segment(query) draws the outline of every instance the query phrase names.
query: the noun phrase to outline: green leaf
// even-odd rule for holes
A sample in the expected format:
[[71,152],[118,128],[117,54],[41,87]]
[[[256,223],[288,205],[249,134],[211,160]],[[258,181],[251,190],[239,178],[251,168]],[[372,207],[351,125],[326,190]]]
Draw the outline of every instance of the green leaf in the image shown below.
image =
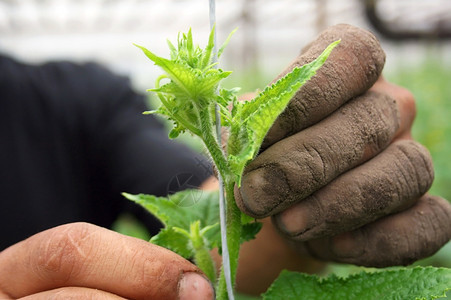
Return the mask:
[[213,261],[210,255],[209,251],[216,247],[220,248],[221,239],[219,221],[219,202],[218,191],[207,191],[194,189],[178,192],[168,197],[158,197],[144,194],[134,195],[123,193],[125,197],[142,206],[160,220],[166,226],[156,236],[152,237],[151,242],[171,250],[188,259],[194,259],[195,262],[213,282],[215,280],[216,272]]
[[201,77],[203,78],[196,78],[196,84],[195,91],[193,92],[195,96],[201,99],[210,98],[211,100],[216,99],[216,91],[220,81],[224,79],[229,76],[232,72],[229,71],[225,72],[220,69],[213,69],[208,72]]
[[220,228],[219,222],[213,225],[207,226],[202,229],[202,233],[203,237],[205,237],[209,244],[209,249],[217,248],[221,247]]
[[175,47],[170,41],[171,40],[167,40],[167,44],[170,50],[170,55],[172,60],[175,60],[177,57],[177,51]]
[[167,197],[158,197],[151,195],[140,194],[136,195],[122,193],[126,198],[135,202],[142,206],[160,220],[166,227],[178,227],[190,232],[190,224],[200,219],[201,223],[201,228],[218,223],[219,219],[218,191],[207,191],[194,189],[181,191]]
[[231,168],[236,177],[236,183],[240,186],[242,173],[247,163],[256,156],[265,136],[276,119],[285,108],[291,99],[302,85],[311,78],[324,63],[333,49],[340,41],[336,41],[328,46],[319,57],[310,63],[298,68],[298,67],[261,92],[256,98],[251,101],[242,103],[238,103],[232,118],[232,123],[230,131],[230,135],[227,146]]
[[249,223],[242,225],[242,230],[241,234],[240,243],[243,243],[247,241],[253,240],[261,229],[263,224],[264,223],[259,222],[255,222],[253,223]]
[[243,213],[241,215],[241,224],[246,224],[254,222],[256,222],[256,219],[255,218],[250,216]]
[[338,40],[329,45],[315,60],[300,67],[296,67],[289,73],[271,85],[267,87],[254,98],[253,100],[239,103],[243,107],[239,110],[237,119],[244,120],[260,109],[259,107],[274,98],[279,98],[280,93],[287,92],[296,93],[299,88],[312,77],[316,74],[316,72],[325,62],[334,48],[341,42]]
[[[197,136],[202,137],[203,133],[213,125],[212,118],[205,120],[200,117],[200,111],[212,109],[217,100],[222,107],[221,113],[227,118],[226,103],[221,103],[228,99],[216,94],[218,90],[220,81],[229,76],[232,72],[226,72],[220,69],[214,69],[211,63],[213,54],[214,42],[214,30],[211,31],[207,45],[204,50],[193,43],[193,36],[190,28],[187,34],[179,34],[177,48],[172,43],[168,41],[171,60],[158,56],[144,47],[135,45],[142,50],[144,54],[158,66],[162,68],[165,74],[160,76],[156,81],[156,88],[149,90],[158,94],[164,108],[157,111],[170,118],[174,123],[174,127],[170,134],[170,138],[174,138],[186,130]],[[160,85],[161,80],[165,80],[166,84]],[[207,126],[204,123],[212,123]],[[224,121],[225,124],[230,121]]]
[[189,60],[193,58],[193,55],[192,55],[194,51],[193,51],[194,49],[193,40],[191,27],[188,31],[187,37],[186,40],[186,46],[189,57]]
[[192,68],[190,68],[188,64],[186,64],[176,61],[163,58],[156,55],[144,47],[136,44],[133,44],[142,50],[147,57],[164,70],[172,81],[173,81],[182,89],[189,95],[189,87],[193,87],[193,77],[194,77]]
[[395,270],[382,271],[371,273],[367,273],[363,272],[346,278],[342,278],[332,275],[324,279],[320,279],[319,277],[295,272],[283,271],[270,287],[267,292],[262,295],[264,300],[295,299],[307,299],[312,300],[317,299],[340,300],[344,299],[348,300],[375,299],[373,300],[386,299],[434,299],[446,297],[445,292],[451,289],[451,269],[443,268],[425,267],[417,267],[413,268],[402,268]]
[[210,65],[212,57],[212,52],[214,48],[214,40],[215,26],[217,25],[214,25],[214,26],[210,32],[208,43],[204,50],[202,54],[200,67],[201,69],[205,69]]
[[219,49],[217,55],[217,56],[219,59],[222,54],[225,48],[228,44],[229,43],[231,38],[235,32],[236,32],[238,28],[235,28],[228,36],[224,43],[223,44]]
[[[209,248],[221,247],[221,242],[219,222],[219,210],[218,191],[207,191],[194,189],[178,192],[168,197],[158,197],[151,195],[140,194],[136,195],[122,193],[126,198],[142,206],[160,220],[166,227],[158,234],[151,239],[151,242],[170,249],[187,258],[191,257],[194,252],[187,244],[189,240],[187,236],[180,233],[180,231],[190,232],[193,223],[200,221],[201,233],[206,240]],[[256,235],[262,227],[262,223],[256,222],[254,218],[242,214],[243,226],[240,243],[254,239]]]
[[194,252],[189,242],[189,238],[185,235],[175,230],[173,226],[168,228],[163,228],[157,235],[153,236],[150,240],[151,243],[164,247],[175,252],[183,257],[188,259],[194,256]]

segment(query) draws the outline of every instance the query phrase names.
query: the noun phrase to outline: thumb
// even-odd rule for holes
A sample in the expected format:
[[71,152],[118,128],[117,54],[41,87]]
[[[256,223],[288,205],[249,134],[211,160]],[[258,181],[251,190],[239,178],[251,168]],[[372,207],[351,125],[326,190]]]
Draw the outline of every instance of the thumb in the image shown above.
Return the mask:
[[30,238],[12,246],[0,253],[0,294],[5,294],[12,298],[18,298],[43,292],[68,287],[81,287],[98,290],[129,299],[213,299],[214,293],[213,288],[196,266],[171,251],[144,241],[122,235],[106,229],[85,223],[74,223],[53,228],[35,235]]

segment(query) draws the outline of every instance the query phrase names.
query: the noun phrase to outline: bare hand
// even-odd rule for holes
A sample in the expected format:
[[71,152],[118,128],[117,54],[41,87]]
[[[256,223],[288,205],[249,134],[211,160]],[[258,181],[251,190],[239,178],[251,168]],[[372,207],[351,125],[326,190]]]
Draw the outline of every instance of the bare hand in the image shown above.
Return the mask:
[[0,299],[9,299],[112,299],[214,299],[214,294],[212,287],[196,266],[172,252],[144,241],[122,235],[87,223],[75,223],[57,227],[37,234],[0,252]]
[[451,238],[451,206],[446,200],[425,194],[433,182],[433,170],[431,158],[427,150],[411,138],[410,132],[415,113],[414,97],[405,89],[389,84],[380,77],[385,60],[385,55],[375,37],[366,31],[347,25],[338,25],[327,30],[301,54],[284,73],[288,72],[296,65],[302,65],[314,59],[330,43],[338,39],[342,40],[315,77],[304,86],[291,101],[287,109],[278,119],[266,138],[263,152],[246,168],[241,189],[236,192],[237,202],[243,211],[258,218],[273,216],[274,223],[283,235],[293,242],[296,247],[307,247],[311,254],[322,259],[368,266],[383,266],[407,264],[434,253]]

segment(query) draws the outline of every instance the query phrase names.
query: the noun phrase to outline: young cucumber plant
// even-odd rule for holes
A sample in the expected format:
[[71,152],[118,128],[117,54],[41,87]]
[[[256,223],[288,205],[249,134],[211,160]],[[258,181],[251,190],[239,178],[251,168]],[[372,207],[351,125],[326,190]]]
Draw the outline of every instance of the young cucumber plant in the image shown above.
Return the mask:
[[[233,192],[235,185],[240,186],[242,173],[246,164],[256,156],[265,135],[277,117],[285,108],[291,98],[297,91],[323,64],[332,50],[338,42],[333,43],[312,63],[296,69],[260,93],[254,100],[247,102],[237,102],[236,89],[227,90],[219,87],[219,82],[231,74],[215,67],[212,63],[213,55],[220,57],[225,45],[220,48],[217,54],[213,53],[214,45],[214,29],[210,34],[208,44],[204,50],[194,45],[191,30],[186,34],[179,35],[177,47],[170,43],[171,59],[166,59],[158,56],[143,47],[139,46],[147,57],[167,73],[157,78],[156,87],[150,91],[156,92],[162,104],[156,111],[149,112],[162,114],[174,122],[174,127],[169,135],[173,139],[186,130],[199,137],[204,143],[218,171],[223,179],[226,194],[227,244],[229,250],[231,279],[234,283],[240,244],[243,236],[249,236],[249,232],[256,232],[259,225],[251,222],[251,218],[244,216],[236,206]],[[183,231],[179,226],[171,230],[179,236],[183,235],[187,238],[199,237],[198,241],[190,239],[192,249],[205,244],[202,240],[213,224],[203,224],[208,227],[200,228],[200,224],[195,222]],[[219,106],[222,126],[228,127],[230,132],[225,154],[217,140],[215,132],[215,105]],[[226,292],[224,275],[221,275],[218,288],[218,298],[226,298]],[[197,260],[198,265],[202,266],[205,262]],[[211,268],[209,263],[205,270]],[[162,85],[162,80],[168,80]],[[196,253],[192,253],[196,259]]]
[[[216,68],[212,62],[215,55],[219,58],[230,38],[231,34],[216,55],[213,51],[214,47],[214,29],[210,34],[206,48],[202,49],[194,44],[191,29],[185,34],[179,34],[177,46],[168,41],[170,52],[170,59],[160,57],[143,47],[137,45],[149,59],[166,72],[157,79],[155,88],[150,90],[157,94],[161,102],[161,106],[157,110],[146,113],[157,113],[167,117],[174,125],[169,134],[169,138],[174,138],[184,131],[188,131],[202,140],[223,180],[226,194],[226,218],[227,245],[229,250],[231,278],[235,281],[240,244],[255,237],[262,225],[241,212],[236,205],[234,197],[234,185],[240,186],[242,174],[246,164],[256,156],[266,134],[276,119],[300,87],[313,76],[324,63],[333,49],[340,41],[330,44],[319,57],[310,63],[296,68],[272,85],[266,88],[252,100],[247,102],[238,102],[236,95],[238,89],[225,89],[220,87],[220,82],[232,73]],[[229,299],[226,284],[223,269],[218,281],[216,277],[216,268],[209,251],[215,248],[222,249],[219,222],[218,192],[195,190],[187,190],[165,197],[123,194],[129,199],[141,205],[161,220],[165,227],[150,242],[163,246],[186,258],[193,259],[211,281],[217,283],[216,292],[218,299]],[[264,296],[265,299],[297,299],[310,289],[313,294],[325,288],[341,289],[343,279],[331,278],[329,283],[302,274],[282,273],[281,278],[277,280]],[[215,131],[215,105],[219,106],[221,125],[228,128],[229,134],[224,153],[222,144],[218,143]],[[377,279],[377,274],[362,274],[353,278],[345,288],[351,288],[366,276]],[[193,202],[192,206],[186,207],[178,204],[188,199]],[[443,293],[449,286],[440,285],[434,292]],[[302,291],[288,289],[286,286],[294,287],[302,285]],[[449,283],[451,274],[445,272],[447,277]]]

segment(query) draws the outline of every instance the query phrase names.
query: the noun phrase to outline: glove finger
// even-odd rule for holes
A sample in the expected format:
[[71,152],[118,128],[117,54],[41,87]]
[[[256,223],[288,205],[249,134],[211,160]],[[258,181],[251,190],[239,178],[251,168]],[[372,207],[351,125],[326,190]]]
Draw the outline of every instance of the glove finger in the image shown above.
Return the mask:
[[323,119],[347,101],[367,91],[376,81],[380,75],[385,62],[385,54],[376,38],[369,32],[349,25],[341,24],[329,28],[322,33],[315,41],[311,43],[307,50],[296,59],[276,80],[291,71],[294,67],[303,65],[312,61],[332,42],[341,39],[341,43],[334,49],[326,62],[313,78],[304,85],[293,98],[286,109],[275,122],[267,135],[262,146],[263,149],[286,137],[294,134],[314,124]]
[[291,239],[299,241],[306,241],[342,233],[354,230],[383,217],[406,209],[414,204],[431,186],[433,179],[433,173],[432,160],[427,150],[418,143],[412,140],[398,140],[381,153],[366,163],[347,172],[310,196],[274,217],[274,222],[281,231]]
[[262,153],[246,167],[242,182],[242,187],[236,195],[237,203],[244,212],[255,217],[263,217],[276,214],[284,210],[315,192],[341,174],[362,163],[375,155],[388,146],[399,126],[399,114],[395,100],[387,96],[373,92],[369,92],[347,103],[326,119],[304,130],[273,145]]
[[412,93],[408,90],[402,87],[393,84],[388,82],[381,76],[378,80],[372,87],[370,91],[378,92],[379,93],[384,94],[396,100],[398,108],[400,112],[400,125],[395,135],[394,139],[412,139],[411,132],[412,127],[416,114],[416,108],[415,99]]
[[406,265],[420,259],[432,255],[451,239],[451,204],[440,197],[425,195],[411,208],[400,213],[386,217],[354,231],[334,237],[315,240],[306,244],[311,254],[321,259],[372,267],[384,267],[398,265]]

